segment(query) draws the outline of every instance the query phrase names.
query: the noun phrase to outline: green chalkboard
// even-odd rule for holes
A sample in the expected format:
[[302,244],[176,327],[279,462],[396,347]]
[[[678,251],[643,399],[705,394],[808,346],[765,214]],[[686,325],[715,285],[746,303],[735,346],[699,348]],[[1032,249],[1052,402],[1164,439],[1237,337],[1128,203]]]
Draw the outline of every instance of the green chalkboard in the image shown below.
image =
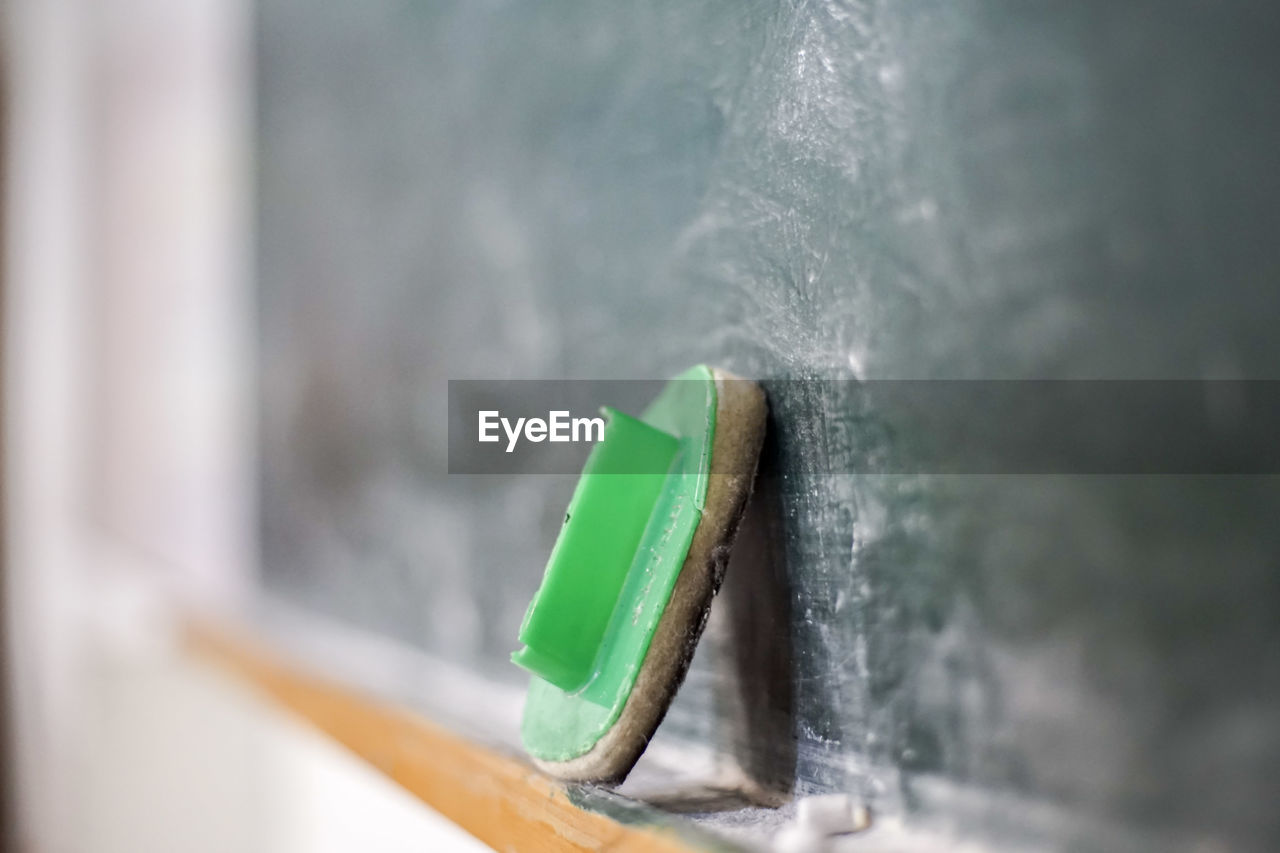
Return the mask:
[[[258,21],[259,217],[264,583],[273,597],[429,652],[515,690],[522,675],[506,662],[574,478],[448,476],[445,382],[465,378],[661,378],[702,362],[766,380],[772,413],[760,484],[725,589],[726,623],[699,659],[660,736],[715,744],[755,773],[800,793],[849,791],[910,829],[1012,849],[1272,850],[1280,842],[1280,483],[1274,476],[868,473],[861,456],[901,447],[849,384],[802,380],[1280,379],[1280,10],[1267,2],[1164,0],[542,3],[261,0]],[[746,708],[721,688],[723,668],[736,668]]]

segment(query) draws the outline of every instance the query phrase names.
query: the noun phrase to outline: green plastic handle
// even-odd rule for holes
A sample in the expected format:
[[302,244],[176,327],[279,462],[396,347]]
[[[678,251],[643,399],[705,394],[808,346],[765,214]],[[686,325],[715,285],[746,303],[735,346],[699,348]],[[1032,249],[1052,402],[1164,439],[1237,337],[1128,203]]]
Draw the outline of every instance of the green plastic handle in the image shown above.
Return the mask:
[[549,560],[542,584],[527,612],[518,637],[525,647],[512,655],[513,662],[569,693],[583,688],[592,677],[607,628],[643,534],[659,498],[680,445],[675,437],[607,406],[601,410],[608,418],[602,441],[594,446],[567,510],[565,522]]
[[513,655],[514,662],[532,673],[521,729],[522,739],[531,756],[547,761],[565,761],[587,753],[616,722],[630,695],[687,554],[705,502],[715,424],[717,391],[711,369],[698,365],[670,381],[639,419],[605,408],[608,419],[603,440],[594,447],[568,509],[564,525],[548,563],[541,587],[532,601],[519,634],[523,647]]

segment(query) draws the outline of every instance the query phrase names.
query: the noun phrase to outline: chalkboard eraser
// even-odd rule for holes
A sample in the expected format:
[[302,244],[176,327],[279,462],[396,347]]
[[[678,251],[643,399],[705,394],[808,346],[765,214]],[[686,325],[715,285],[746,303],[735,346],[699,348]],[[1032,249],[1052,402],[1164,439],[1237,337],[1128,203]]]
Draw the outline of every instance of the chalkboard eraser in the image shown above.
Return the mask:
[[684,678],[727,561],[727,554],[752,486],[766,421],[766,402],[758,384],[700,365],[673,379],[639,418],[608,408],[603,440],[594,446],[572,498],[539,589],[529,607],[518,636],[522,646],[511,659],[532,674],[521,729],[523,744],[541,769],[568,781],[614,783],[621,781],[638,760]]

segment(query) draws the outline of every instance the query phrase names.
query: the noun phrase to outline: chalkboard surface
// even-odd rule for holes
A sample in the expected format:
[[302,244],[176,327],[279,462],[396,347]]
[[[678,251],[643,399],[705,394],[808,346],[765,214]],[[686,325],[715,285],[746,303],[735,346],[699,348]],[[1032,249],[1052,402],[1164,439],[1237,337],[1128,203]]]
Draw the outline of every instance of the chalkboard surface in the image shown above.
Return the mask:
[[[766,380],[773,414],[757,498],[730,571],[733,625],[714,642],[752,648],[739,675],[763,698],[744,761],[803,792],[849,791],[904,823],[1013,849],[1275,850],[1280,834],[1280,481],[1269,477],[852,475],[876,416],[815,379],[1280,379],[1280,11],[1268,2],[1179,0],[539,3],[261,0],[259,18],[259,154],[264,582],[273,595],[425,650],[499,682],[523,682],[506,657],[558,526],[574,478],[447,476],[446,380],[465,378],[660,378],[702,361]],[[663,736],[731,744],[713,658],[700,654]]]

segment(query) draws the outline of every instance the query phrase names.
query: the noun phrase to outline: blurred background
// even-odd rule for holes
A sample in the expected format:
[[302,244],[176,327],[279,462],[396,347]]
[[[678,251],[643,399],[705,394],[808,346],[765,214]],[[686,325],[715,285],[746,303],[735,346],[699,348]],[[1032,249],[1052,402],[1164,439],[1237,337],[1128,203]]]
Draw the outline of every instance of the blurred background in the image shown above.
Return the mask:
[[855,473],[911,444],[850,389],[865,379],[1276,380],[1280,307],[1280,11],[1254,0],[655,2],[623,7],[568,3],[282,0],[7,0],[3,5],[2,279],[4,843],[20,851],[260,851],[474,849],[478,842],[242,682],[188,653],[182,640],[192,619],[240,625],[324,675],[396,702],[512,753],[525,677],[507,662],[524,607],[536,587],[574,477],[447,475],[447,379],[658,379],[705,361],[765,381],[772,413],[756,496],[718,608],[683,689],[624,796],[672,805],[673,779],[733,795],[717,807],[676,802],[686,819],[741,843],[763,845],[795,807],[761,808],[762,797],[846,793],[876,815],[867,849],[1265,851],[1280,843],[1280,485],[1275,476],[946,476]]
[[369,768],[236,682],[181,655],[176,613],[222,609],[242,600],[255,571],[253,205],[253,9],[241,0],[46,2],[3,3],[3,278],[4,554],[3,849],[17,851],[378,850],[468,849],[476,843]]

